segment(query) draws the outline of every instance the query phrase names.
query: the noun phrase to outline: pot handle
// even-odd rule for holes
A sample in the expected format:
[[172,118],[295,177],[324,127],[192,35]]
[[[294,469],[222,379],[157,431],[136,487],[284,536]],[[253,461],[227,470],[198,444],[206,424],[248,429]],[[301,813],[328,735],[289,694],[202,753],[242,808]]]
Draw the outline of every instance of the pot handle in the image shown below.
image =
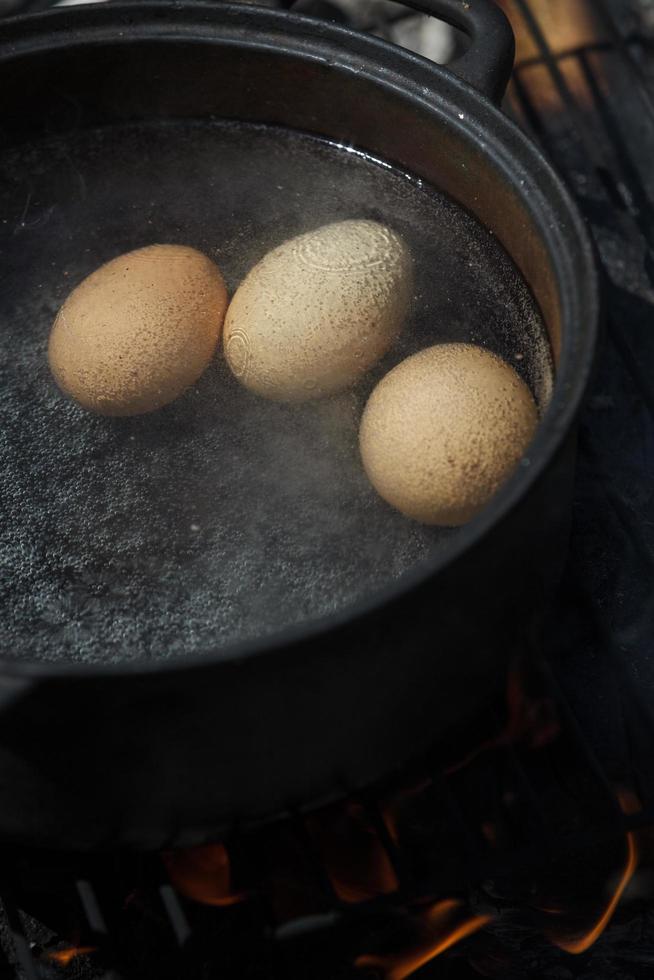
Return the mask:
[[493,0],[400,0],[404,5],[423,13],[436,17],[463,31],[470,38],[470,45],[464,53],[446,66],[452,72],[496,103],[500,103],[510,77],[515,53],[515,38],[508,19]]

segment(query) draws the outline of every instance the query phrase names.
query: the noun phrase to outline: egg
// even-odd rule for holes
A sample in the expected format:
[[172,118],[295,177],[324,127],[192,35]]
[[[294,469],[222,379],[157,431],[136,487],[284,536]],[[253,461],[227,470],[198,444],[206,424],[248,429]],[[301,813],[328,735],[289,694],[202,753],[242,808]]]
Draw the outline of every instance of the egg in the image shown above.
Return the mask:
[[151,412],[174,400],[199,378],[216,352],[228,302],[226,287],[217,265],[194,248],[172,245],[152,245],[117,257],[93,272],[68,296],[57,316],[49,337],[48,362],[59,387],[86,409],[108,416],[128,416]]
[[366,474],[381,497],[411,519],[427,524],[453,526],[464,524],[479,513],[516,468],[535,431],[539,415],[530,390],[513,369],[499,357],[479,347],[466,344],[445,344],[430,347],[404,360],[381,380],[370,396],[360,424],[360,451]]
[[274,400],[293,402],[330,394],[350,386],[387,352],[403,325],[410,303],[412,287],[412,264],[407,246],[395,231],[369,219],[336,222],[288,241],[267,254],[246,276],[229,306],[225,322],[224,345],[226,359],[235,376],[251,391]]

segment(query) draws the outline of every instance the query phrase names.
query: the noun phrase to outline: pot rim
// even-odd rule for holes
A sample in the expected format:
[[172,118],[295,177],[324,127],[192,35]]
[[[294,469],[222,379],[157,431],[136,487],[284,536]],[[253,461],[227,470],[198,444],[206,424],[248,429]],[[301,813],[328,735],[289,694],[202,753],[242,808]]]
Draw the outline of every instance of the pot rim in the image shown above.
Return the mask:
[[[601,316],[601,291],[595,248],[582,217],[568,190],[536,145],[486,97],[450,70],[383,40],[331,22],[318,21],[301,14],[243,5],[194,2],[181,5],[155,0],[58,8],[42,13],[8,18],[0,23],[0,60],[37,55],[48,50],[110,41],[116,44],[147,40],[190,41],[207,44],[229,43],[327,62],[332,68],[399,94],[479,145],[481,133],[484,153],[525,204],[553,259],[561,303],[562,347],[551,400],[539,424],[527,457],[481,513],[460,531],[444,553],[423,559],[393,582],[327,615],[289,626],[264,638],[234,641],[201,654],[178,655],[166,660],[141,660],[102,664],[64,664],[0,659],[0,672],[7,677],[34,681],[72,677],[93,680],[219,668],[295,647],[361,620],[462,561],[517,507],[558,453],[573,426],[591,376]],[[573,245],[581,275],[572,271],[570,259]],[[245,26],[253,32],[246,42],[236,32]]]

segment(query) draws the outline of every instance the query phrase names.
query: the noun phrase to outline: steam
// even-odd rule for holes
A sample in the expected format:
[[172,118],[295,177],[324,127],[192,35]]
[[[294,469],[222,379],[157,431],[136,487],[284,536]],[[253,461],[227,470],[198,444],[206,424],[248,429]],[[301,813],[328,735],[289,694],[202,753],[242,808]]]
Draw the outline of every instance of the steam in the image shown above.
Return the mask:
[[[357,432],[363,406],[376,380],[408,354],[443,339],[482,343],[509,360],[541,399],[552,375],[541,321],[526,287],[497,243],[466,213],[441,196],[385,166],[312,139],[245,125],[179,122],[78,132],[65,144],[54,139],[0,154],[0,212],[18,219],[30,187],[30,227],[12,236],[13,223],[0,224],[0,250],[11,256],[0,298],[0,317],[7,356],[0,364],[0,495],[2,499],[0,611],[0,645],[5,655],[25,659],[101,662],[200,654],[319,618],[371,596],[436,551],[448,548],[456,532],[424,527],[397,514],[375,494],[360,465]],[[398,231],[410,246],[417,280],[409,322],[390,354],[356,387],[338,396],[299,406],[273,404],[245,391],[219,357],[187,395],[153,415],[130,419],[104,419],[85,412],[61,396],[50,378],[45,353],[50,325],[66,293],[104,260],[152,241],[188,244],[216,258],[232,292],[255,262],[286,239],[329,222],[354,217],[382,221]],[[63,167],[62,158],[72,161],[86,188],[83,200]]]

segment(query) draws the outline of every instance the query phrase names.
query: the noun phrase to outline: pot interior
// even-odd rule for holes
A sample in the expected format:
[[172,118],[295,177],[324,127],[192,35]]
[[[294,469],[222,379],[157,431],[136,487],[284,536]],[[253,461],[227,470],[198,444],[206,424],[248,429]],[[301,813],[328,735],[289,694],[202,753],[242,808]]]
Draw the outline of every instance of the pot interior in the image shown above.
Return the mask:
[[[11,57],[0,62],[0,85],[12,94],[2,110],[7,144],[0,154],[1,249],[8,258],[0,304],[10,357],[1,369],[5,425],[0,486],[9,506],[2,550],[11,574],[3,602],[0,644],[9,658],[92,663],[209,653],[329,614],[371,594],[455,545],[458,530],[420,526],[388,507],[369,486],[358,458],[357,432],[362,409],[376,381],[404,357],[438,341],[461,340],[485,345],[515,365],[545,412],[552,388],[551,350],[559,350],[560,310],[553,266],[532,218],[479,140],[451,121],[468,110],[457,106],[438,116],[406,96],[369,79],[307,56],[254,44],[246,24],[240,43],[212,44],[199,38],[107,39]],[[45,351],[51,323],[68,292],[105,260],[153,242],[193,245],[217,260],[231,293],[264,253],[295,235],[347,217],[385,221],[404,237],[414,258],[415,284],[410,322],[388,355],[354,389],[298,407],[274,404],[242,390],[219,357],[194,388],[162,411],[128,420],[92,416],[62,397],[49,375]]]

